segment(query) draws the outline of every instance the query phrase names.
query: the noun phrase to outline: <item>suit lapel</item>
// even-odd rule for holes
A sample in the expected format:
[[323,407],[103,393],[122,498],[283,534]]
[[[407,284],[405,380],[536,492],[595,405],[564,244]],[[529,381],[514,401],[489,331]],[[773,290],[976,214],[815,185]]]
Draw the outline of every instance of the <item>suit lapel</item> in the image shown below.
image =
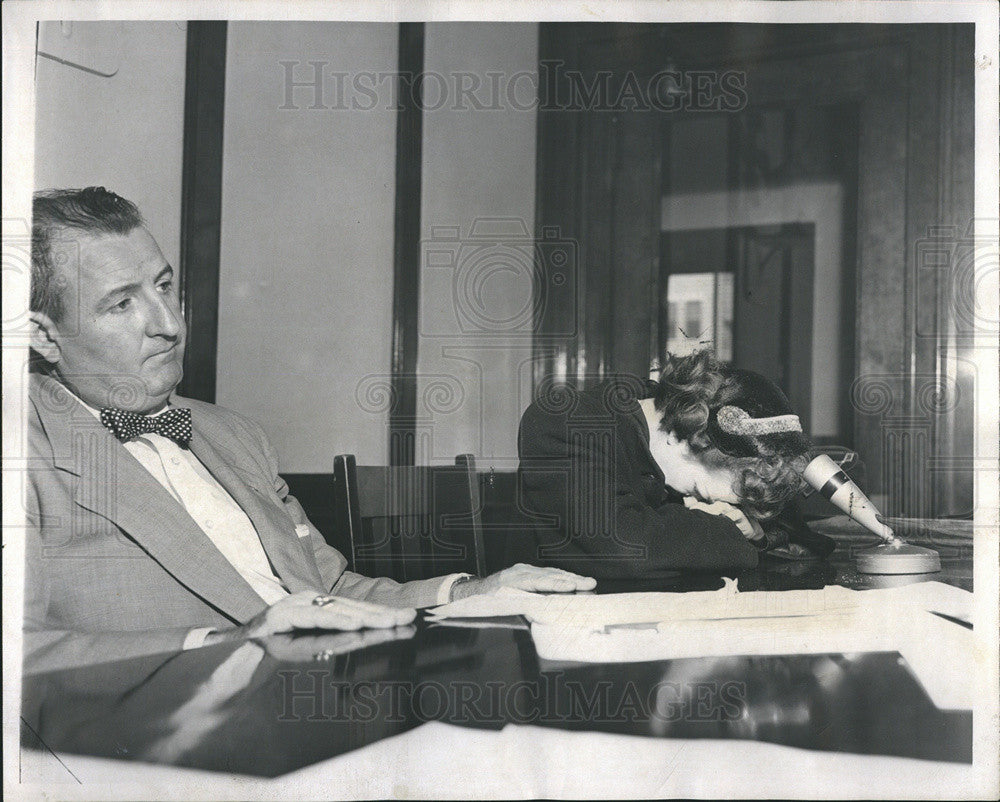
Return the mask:
[[71,483],[74,502],[117,525],[171,575],[194,594],[235,621],[244,622],[262,610],[263,601],[221,553],[176,500],[146,470],[60,383],[49,377],[33,376],[30,384],[32,400],[52,447],[54,467],[76,476]]
[[[241,459],[239,454],[221,445],[217,448],[215,444],[224,440],[223,433],[199,408],[192,413],[193,434],[190,446],[193,453],[247,514],[256,530],[266,553],[276,572],[291,593],[307,590],[323,590],[324,584],[314,560],[308,559],[289,516],[267,497],[273,490],[249,467],[255,464],[251,459]],[[235,449],[239,445],[230,435],[229,440]],[[246,463],[247,469],[239,470],[233,467]],[[227,458],[219,454],[223,448]]]
[[[74,499],[79,505],[110,520],[124,530],[184,586],[237,621],[246,621],[261,610],[262,600],[175,499],[146,470],[59,382],[47,376],[33,376],[30,393],[53,448],[55,466],[76,475]],[[228,427],[220,426],[201,408],[193,410],[191,450],[250,517],[270,561],[290,592],[323,589],[323,581],[314,560],[309,558],[300,544],[291,519],[265,497],[268,491],[255,476],[252,457],[242,458],[221,443],[240,448]],[[234,465],[246,463],[248,469],[237,474],[220,452]]]

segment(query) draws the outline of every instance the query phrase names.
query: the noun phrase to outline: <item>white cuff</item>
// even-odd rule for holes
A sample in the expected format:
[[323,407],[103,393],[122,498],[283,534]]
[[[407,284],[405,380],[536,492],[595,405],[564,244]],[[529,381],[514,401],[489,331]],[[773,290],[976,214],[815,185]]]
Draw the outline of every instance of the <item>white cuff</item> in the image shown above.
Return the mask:
[[185,637],[181,649],[186,650],[200,648],[209,634],[216,630],[210,627],[203,627],[190,630]]
[[448,604],[451,600],[451,590],[456,581],[463,578],[471,577],[472,575],[468,573],[455,573],[445,577],[437,592],[437,605]]

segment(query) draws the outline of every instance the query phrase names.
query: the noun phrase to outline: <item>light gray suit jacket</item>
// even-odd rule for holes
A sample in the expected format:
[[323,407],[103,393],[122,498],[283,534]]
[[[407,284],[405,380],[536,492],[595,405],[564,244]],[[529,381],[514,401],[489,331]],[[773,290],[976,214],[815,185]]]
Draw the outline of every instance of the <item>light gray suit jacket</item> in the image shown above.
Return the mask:
[[[182,507],[74,396],[52,377],[31,375],[28,430],[29,464],[25,589],[25,671],[31,672],[180,649],[187,633],[194,627],[226,628],[248,621],[266,605]],[[395,606],[434,605],[442,578],[400,584],[388,579],[370,579],[345,570],[346,560],[311,524],[279,475],[276,455],[259,424],[225,408],[175,396],[172,403],[192,408],[192,451],[246,512],[256,529],[273,568],[291,593],[312,589]]]

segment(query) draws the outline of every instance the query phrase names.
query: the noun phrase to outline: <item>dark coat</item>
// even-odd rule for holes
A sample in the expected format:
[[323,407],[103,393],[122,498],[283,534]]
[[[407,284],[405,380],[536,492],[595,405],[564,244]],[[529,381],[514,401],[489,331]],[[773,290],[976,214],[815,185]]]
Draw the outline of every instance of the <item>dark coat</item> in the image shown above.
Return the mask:
[[[654,578],[679,570],[716,572],[730,575],[757,566],[760,552],[728,518],[684,507],[681,495],[665,484],[665,477],[650,452],[648,426],[635,394],[620,385],[609,383],[593,390],[545,395],[531,404],[522,417],[519,434],[519,478],[523,511],[531,520],[537,547],[537,561],[603,579]],[[792,507],[765,527],[764,550],[788,551],[789,533],[813,546],[797,553],[813,558],[827,556],[834,544],[817,542]]]

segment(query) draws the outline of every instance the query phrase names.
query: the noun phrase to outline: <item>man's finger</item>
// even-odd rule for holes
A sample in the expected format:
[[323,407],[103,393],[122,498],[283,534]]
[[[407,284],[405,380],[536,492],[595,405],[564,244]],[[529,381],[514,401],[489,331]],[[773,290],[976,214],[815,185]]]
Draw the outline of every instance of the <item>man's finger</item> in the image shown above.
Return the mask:
[[377,613],[367,612],[363,613],[336,602],[327,605],[298,608],[298,612],[291,621],[296,628],[312,628],[351,631],[366,627],[383,628],[395,626],[395,617],[393,611],[386,609]]
[[413,621],[417,611],[413,608],[398,608],[342,597],[332,597],[323,605],[311,605],[319,609],[336,610],[346,615],[350,615],[359,618],[367,626],[382,628],[389,626],[405,625]]
[[596,586],[596,580],[557,568],[525,566],[522,570],[525,582],[519,581],[517,586],[523,589],[529,589],[557,591],[590,590]]
[[362,616],[372,615],[388,617],[398,625],[404,625],[413,621],[416,615],[416,608],[408,607],[404,608],[390,607],[385,605],[353,599],[338,597],[348,608],[355,610]]
[[517,585],[522,589],[531,591],[550,592],[571,592],[578,589],[589,589],[585,587],[579,587],[577,581],[567,578],[554,575],[538,575],[526,579]]
[[339,604],[346,608],[364,612],[379,612],[394,609],[380,604],[374,603],[341,596],[335,596],[335,603]]
[[395,624],[398,626],[405,626],[410,624],[414,621],[417,612],[415,608],[390,608],[394,617]]
[[336,614],[342,616],[358,624],[353,629],[365,628],[365,627],[378,629],[389,628],[396,626],[396,618],[392,610],[383,610],[375,612],[368,612],[356,611],[349,608],[342,608],[333,612]]
[[562,577],[567,578],[574,579],[574,580],[587,578],[585,576],[557,568],[551,568],[546,570],[548,570],[553,572]]
[[336,609],[324,608],[315,608],[315,610],[304,612],[300,620],[295,622],[299,628],[308,628],[329,629],[349,631],[362,628],[363,624],[359,617],[348,612]]
[[554,577],[558,579],[569,581],[575,589],[586,590],[593,589],[596,585],[596,579],[556,568],[544,569],[551,572]]
[[555,577],[549,576],[532,576],[523,578],[514,586],[520,589],[529,591],[542,592],[565,591],[571,590],[573,586],[569,581]]
[[577,578],[580,576],[573,573],[556,567],[544,566],[519,565],[515,567],[519,573],[534,576],[555,576],[565,578]]
[[286,598],[281,600],[275,604],[275,608],[279,605],[287,605],[294,604],[303,606],[310,605],[319,594],[313,591],[301,591],[291,595]]

